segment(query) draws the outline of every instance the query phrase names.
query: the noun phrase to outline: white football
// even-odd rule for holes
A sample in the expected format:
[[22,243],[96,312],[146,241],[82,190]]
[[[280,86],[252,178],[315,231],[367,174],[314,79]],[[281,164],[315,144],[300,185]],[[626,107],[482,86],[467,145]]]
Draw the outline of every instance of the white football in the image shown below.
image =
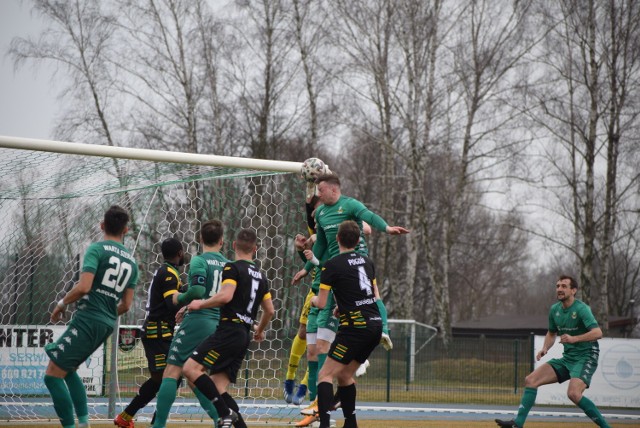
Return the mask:
[[317,177],[323,174],[328,173],[329,170],[327,166],[321,159],[312,157],[307,159],[302,163],[301,170],[301,178],[308,182],[314,182]]

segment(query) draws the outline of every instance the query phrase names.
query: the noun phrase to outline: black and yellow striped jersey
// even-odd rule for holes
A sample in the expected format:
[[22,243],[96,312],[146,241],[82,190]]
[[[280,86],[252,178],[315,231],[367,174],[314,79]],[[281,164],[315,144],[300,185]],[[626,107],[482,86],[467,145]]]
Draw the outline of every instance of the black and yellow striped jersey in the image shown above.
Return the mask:
[[146,317],[143,326],[143,337],[150,339],[161,338],[170,340],[173,336],[173,332],[175,325],[175,316],[180,307],[173,304],[173,295],[179,292],[181,285],[180,275],[176,267],[166,261],[155,273],[148,291],[148,295],[146,307]]
[[221,321],[226,322],[230,321],[244,324],[250,328],[256,318],[260,306],[263,300],[272,299],[267,279],[254,263],[246,260],[238,260],[236,261],[227,263],[224,268],[222,278],[222,287],[230,285],[235,286],[235,290],[232,299],[221,308]]
[[364,327],[382,324],[382,319],[376,301],[374,285],[376,284],[374,264],[367,256],[352,251],[339,254],[326,262],[322,268],[320,289],[333,290],[335,300],[340,312],[340,325],[347,325],[355,327]]

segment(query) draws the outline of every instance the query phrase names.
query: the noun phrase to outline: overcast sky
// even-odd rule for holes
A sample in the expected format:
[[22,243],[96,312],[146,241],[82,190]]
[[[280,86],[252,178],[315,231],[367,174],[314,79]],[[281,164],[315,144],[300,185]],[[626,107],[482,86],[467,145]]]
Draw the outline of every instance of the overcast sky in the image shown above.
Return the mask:
[[56,110],[56,87],[51,81],[51,74],[42,65],[36,70],[33,65],[22,66],[18,71],[14,71],[13,60],[6,54],[12,38],[17,36],[24,37],[31,35],[37,35],[42,27],[42,22],[30,15],[30,3],[18,0],[0,0],[0,135],[47,139],[51,139],[51,133]]

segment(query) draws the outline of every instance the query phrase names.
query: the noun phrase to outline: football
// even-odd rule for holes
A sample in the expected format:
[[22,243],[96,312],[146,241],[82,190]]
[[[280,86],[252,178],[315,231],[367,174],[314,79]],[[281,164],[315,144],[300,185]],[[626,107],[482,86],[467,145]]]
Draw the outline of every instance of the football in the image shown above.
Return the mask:
[[308,182],[314,182],[317,177],[321,175],[329,172],[328,166],[324,163],[321,159],[312,157],[307,159],[302,163],[301,170],[301,178]]

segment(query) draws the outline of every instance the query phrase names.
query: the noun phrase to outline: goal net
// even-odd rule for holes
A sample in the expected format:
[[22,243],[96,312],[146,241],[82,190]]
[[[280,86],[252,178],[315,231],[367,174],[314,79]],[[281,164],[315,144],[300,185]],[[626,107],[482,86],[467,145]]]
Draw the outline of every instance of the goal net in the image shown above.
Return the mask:
[[[299,163],[235,159],[221,157],[63,143],[0,137],[0,256],[2,293],[0,297],[0,418],[6,420],[56,419],[43,379],[48,360],[43,348],[63,332],[64,324],[50,324],[49,315],[54,304],[78,281],[84,253],[89,244],[101,238],[99,224],[106,208],[115,203],[130,210],[132,221],[124,243],[134,254],[141,273],[132,310],[121,317],[113,339],[104,344],[77,370],[87,389],[91,419],[111,418],[125,407],[148,376],[139,330],[145,315],[146,293],[153,274],[162,261],[159,244],[166,237],[175,237],[181,241],[191,256],[200,251],[197,235],[201,222],[214,218],[222,220],[226,229],[225,241],[231,243],[238,228],[254,228],[259,238],[258,262],[269,279],[277,312],[265,342],[252,344],[232,394],[236,397],[249,420],[283,419],[297,417],[298,410],[281,406],[281,383],[285,373],[289,346],[295,330],[306,287],[289,287],[290,280],[301,264],[292,244],[295,234],[304,231],[304,184],[293,172],[299,170]],[[172,420],[209,420],[185,384],[180,390],[171,415]],[[137,414],[138,419],[151,418],[156,400]],[[228,259],[234,257],[228,244],[223,250]],[[186,283],[187,264],[182,279]]]

